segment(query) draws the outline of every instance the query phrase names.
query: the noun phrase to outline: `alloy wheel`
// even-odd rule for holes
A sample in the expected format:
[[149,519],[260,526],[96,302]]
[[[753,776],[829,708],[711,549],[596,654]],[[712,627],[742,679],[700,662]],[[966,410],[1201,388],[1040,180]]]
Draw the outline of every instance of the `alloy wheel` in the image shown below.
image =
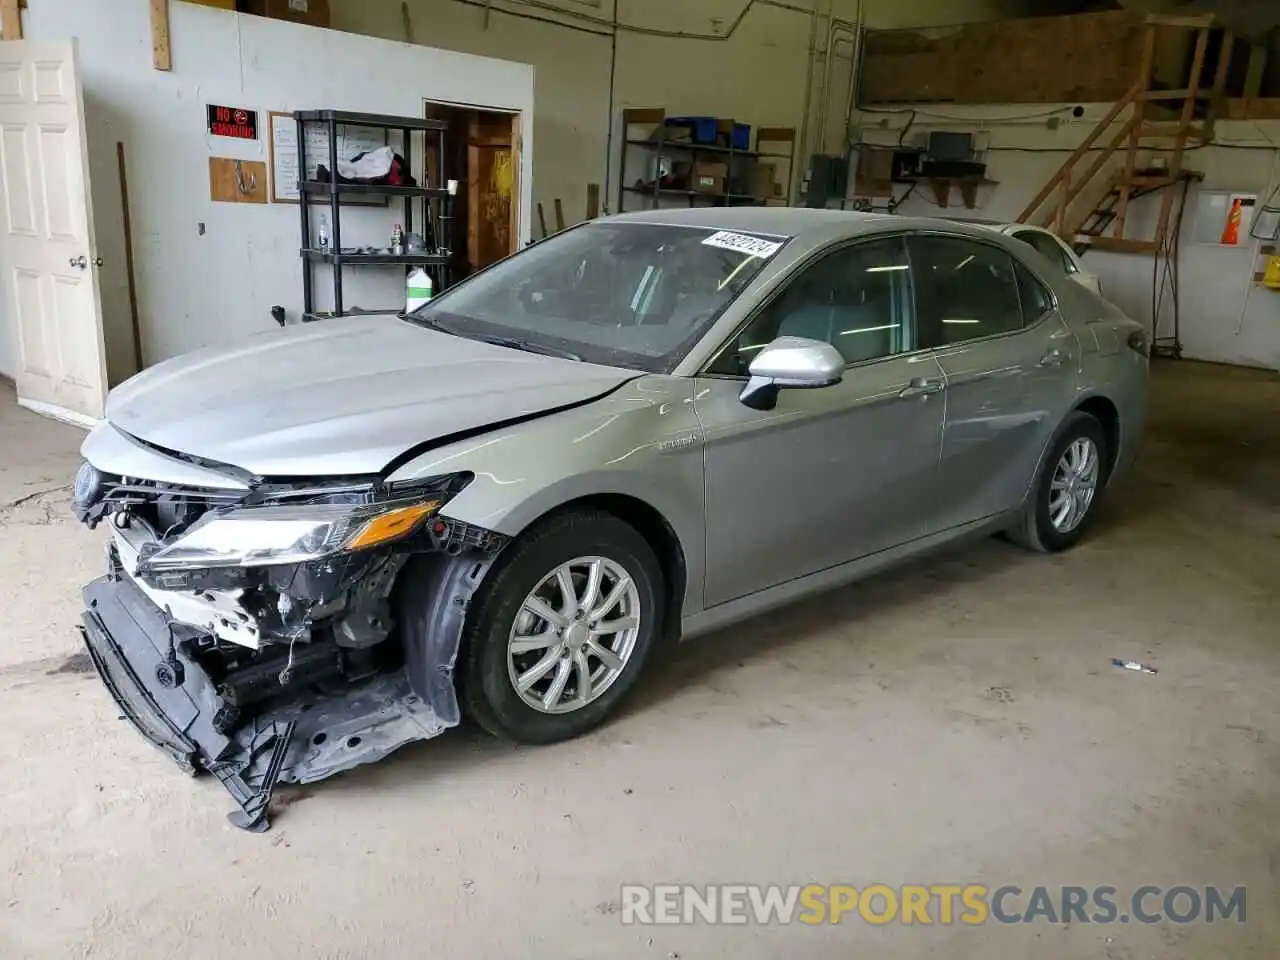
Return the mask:
[[641,624],[639,593],[631,576],[618,562],[598,555],[573,558],[550,571],[527,595],[513,623],[508,642],[508,674],[511,682],[524,704],[542,713],[561,714],[578,710],[600,697],[622,674],[636,646]]
[[1088,437],[1077,437],[1068,446],[1058,461],[1051,480],[1049,496],[1049,516],[1054,529],[1061,534],[1070,533],[1080,525],[1090,509],[1096,493],[1100,471],[1098,446]]

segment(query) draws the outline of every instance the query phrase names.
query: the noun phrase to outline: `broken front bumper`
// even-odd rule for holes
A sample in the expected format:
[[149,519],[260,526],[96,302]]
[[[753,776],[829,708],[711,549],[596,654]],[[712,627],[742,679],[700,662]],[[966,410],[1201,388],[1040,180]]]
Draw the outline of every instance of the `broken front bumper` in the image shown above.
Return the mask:
[[377,675],[334,692],[311,688],[266,705],[252,719],[242,720],[236,707],[221,695],[212,678],[187,654],[186,645],[205,631],[170,619],[128,576],[113,573],[85,586],[84,638],[100,676],[128,721],[189,773],[210,772],[222,782],[241,808],[229,818],[239,827],[265,831],[267,807],[277,781],[308,783],[380,758],[407,743],[436,736],[457,721],[446,723],[412,690],[405,669]]

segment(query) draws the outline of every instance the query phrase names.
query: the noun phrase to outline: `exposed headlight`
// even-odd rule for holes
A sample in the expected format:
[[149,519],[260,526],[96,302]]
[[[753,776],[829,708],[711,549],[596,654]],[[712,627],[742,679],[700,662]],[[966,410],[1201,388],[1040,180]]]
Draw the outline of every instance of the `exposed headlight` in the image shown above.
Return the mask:
[[145,557],[140,565],[152,571],[218,567],[244,567],[307,562],[335,554],[362,550],[398,540],[412,533],[448,500],[448,495],[432,494],[427,498],[363,504],[316,504],[251,507],[220,515],[209,513],[173,543]]

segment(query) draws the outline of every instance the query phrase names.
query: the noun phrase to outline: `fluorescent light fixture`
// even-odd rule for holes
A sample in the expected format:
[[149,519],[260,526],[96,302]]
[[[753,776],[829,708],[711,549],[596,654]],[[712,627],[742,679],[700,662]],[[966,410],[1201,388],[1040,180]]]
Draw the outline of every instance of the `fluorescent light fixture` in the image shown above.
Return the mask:
[[954,269],[957,271],[961,269],[971,262],[975,258],[972,253],[959,263],[958,263]]
[[840,331],[840,335],[847,335],[887,330],[900,328],[901,324],[890,324],[845,330]]
[[908,264],[900,265],[888,265],[867,267],[864,272],[869,273],[901,271],[910,269]]
[[979,319],[957,318],[943,318],[942,323],[947,324],[977,324],[981,322]]

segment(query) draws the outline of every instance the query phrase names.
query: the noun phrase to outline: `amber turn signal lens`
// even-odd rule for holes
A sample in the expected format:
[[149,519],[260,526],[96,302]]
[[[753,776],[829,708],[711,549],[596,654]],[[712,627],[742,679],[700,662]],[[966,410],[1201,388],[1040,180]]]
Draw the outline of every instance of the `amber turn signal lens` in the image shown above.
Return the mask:
[[440,501],[427,501],[395,509],[369,520],[349,543],[346,549],[355,550],[371,547],[403,536],[409,533],[426,517],[439,507]]

